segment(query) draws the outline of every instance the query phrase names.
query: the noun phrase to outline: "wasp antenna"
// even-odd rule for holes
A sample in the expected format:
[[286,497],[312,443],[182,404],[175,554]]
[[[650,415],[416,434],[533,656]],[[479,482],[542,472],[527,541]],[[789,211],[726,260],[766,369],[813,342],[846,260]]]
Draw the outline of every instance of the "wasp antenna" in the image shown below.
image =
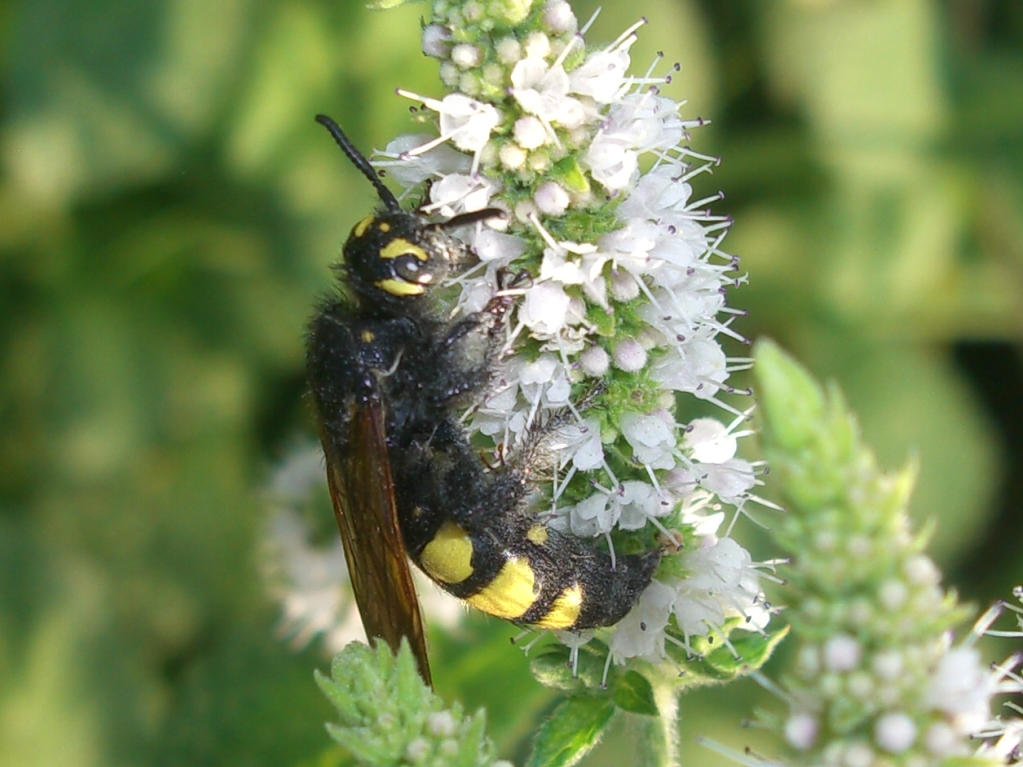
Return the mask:
[[339,146],[353,163],[370,181],[376,189],[382,201],[388,210],[395,211],[400,209],[400,204],[394,195],[380,179],[375,170],[369,162],[352,143],[337,124],[328,116],[321,114],[317,114],[315,120],[327,128]]
[[445,221],[435,224],[434,227],[438,229],[448,229],[470,224],[480,221],[492,218],[502,218],[506,215],[503,210],[496,208],[487,208],[481,210],[463,213],[455,216]]

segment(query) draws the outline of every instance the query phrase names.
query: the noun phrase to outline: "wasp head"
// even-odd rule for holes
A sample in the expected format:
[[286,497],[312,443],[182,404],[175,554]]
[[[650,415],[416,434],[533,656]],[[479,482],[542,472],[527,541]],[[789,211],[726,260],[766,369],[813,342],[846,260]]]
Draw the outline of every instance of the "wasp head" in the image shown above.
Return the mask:
[[504,215],[501,210],[492,208],[460,214],[443,222],[432,223],[422,213],[405,211],[369,162],[355,147],[335,122],[325,115],[317,115],[316,120],[327,128],[341,149],[376,189],[382,204],[381,212],[366,217],[355,225],[344,247],[345,269],[349,284],[361,298],[380,304],[381,309],[408,304],[408,299],[423,295],[429,287],[442,279],[451,265],[465,261],[469,251],[466,246],[445,232],[449,229]]
[[344,258],[349,284],[364,296],[405,299],[422,295],[447,274],[450,262],[459,248],[458,243],[419,215],[398,210],[367,216],[355,225],[344,247]]

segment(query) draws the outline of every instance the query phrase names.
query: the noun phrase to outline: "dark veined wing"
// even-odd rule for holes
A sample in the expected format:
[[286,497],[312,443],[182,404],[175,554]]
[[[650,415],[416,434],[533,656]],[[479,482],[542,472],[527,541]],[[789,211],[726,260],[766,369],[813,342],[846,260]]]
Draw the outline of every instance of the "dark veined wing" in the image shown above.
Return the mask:
[[385,436],[383,413],[379,404],[369,403],[358,407],[352,417],[347,450],[341,451],[326,434],[322,438],[326,459],[329,489],[360,614],[368,637],[382,637],[396,652],[402,637],[406,637],[415,656],[423,679],[431,684],[422,619],[398,522],[393,485]]

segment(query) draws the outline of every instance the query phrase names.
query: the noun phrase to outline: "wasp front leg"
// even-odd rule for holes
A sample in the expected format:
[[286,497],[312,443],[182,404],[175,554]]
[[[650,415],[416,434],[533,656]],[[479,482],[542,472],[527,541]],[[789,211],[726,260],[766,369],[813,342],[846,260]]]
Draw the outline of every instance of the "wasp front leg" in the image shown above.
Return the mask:
[[514,302],[510,296],[498,295],[491,299],[483,310],[470,314],[452,325],[443,336],[438,345],[438,369],[449,371],[430,396],[434,402],[441,403],[482,390],[492,379],[494,365],[501,352],[507,314]]

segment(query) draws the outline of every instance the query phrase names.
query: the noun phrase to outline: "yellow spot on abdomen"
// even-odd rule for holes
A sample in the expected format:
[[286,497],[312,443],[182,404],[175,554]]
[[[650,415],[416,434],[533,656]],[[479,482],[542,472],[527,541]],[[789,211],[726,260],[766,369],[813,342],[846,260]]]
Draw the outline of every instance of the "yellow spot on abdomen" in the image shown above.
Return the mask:
[[362,219],[353,227],[352,236],[359,238],[363,236],[375,219],[371,214]]
[[536,599],[534,573],[526,558],[512,557],[506,561],[494,579],[477,593],[464,600],[477,609],[494,616],[507,619],[514,619],[523,615]]
[[370,343],[375,339],[375,335],[372,331],[368,330],[364,330],[361,334],[361,340],[365,343]]
[[451,522],[444,522],[432,539],[424,548],[419,558],[419,563],[430,576],[443,583],[454,584],[462,582],[472,574],[471,558],[473,551],[472,542],[462,528]]
[[529,528],[526,533],[527,539],[533,543],[542,546],[547,542],[548,536],[548,530],[544,525],[538,524]]
[[573,625],[578,618],[581,609],[583,597],[582,588],[578,583],[570,587],[565,588],[553,603],[549,612],[534,624],[537,626],[549,629],[564,629]]
[[390,231],[391,227],[389,223],[385,222],[380,222],[378,226],[379,230],[380,231],[385,233]]

